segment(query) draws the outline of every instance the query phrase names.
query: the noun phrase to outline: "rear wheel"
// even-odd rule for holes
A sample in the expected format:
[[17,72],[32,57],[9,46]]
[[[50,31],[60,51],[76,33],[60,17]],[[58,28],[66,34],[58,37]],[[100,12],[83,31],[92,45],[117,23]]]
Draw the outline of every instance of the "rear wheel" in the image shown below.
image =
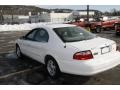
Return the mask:
[[49,76],[54,79],[58,78],[60,75],[60,71],[59,67],[57,63],[54,59],[50,57],[50,59],[49,57],[47,61],[46,62],[46,69]]
[[117,30],[115,34],[118,35],[116,36],[120,35],[120,33],[118,33]]
[[99,26],[97,26],[95,31],[97,32],[95,33],[100,33],[101,31],[101,27]]

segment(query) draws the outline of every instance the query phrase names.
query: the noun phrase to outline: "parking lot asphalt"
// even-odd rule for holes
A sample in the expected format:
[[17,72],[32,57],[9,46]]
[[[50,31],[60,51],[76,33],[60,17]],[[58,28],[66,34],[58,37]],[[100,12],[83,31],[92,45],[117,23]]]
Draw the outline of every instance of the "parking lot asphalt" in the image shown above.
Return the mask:
[[[21,58],[23,59],[18,59],[15,54],[15,40],[19,38],[20,36],[24,35],[24,34],[29,31],[14,31],[8,32],[9,31],[5,32],[0,32],[0,85],[31,85],[35,84],[40,85],[52,85],[50,84],[59,85],[82,85],[105,85],[103,84],[110,85],[112,84],[117,85],[115,84],[119,85],[120,83],[120,65],[112,69],[96,75],[89,77],[72,75],[64,74],[59,78],[55,80],[53,80],[47,76],[46,72],[45,71],[44,65],[43,65],[40,63],[27,57]],[[115,41],[116,41],[118,46],[120,46],[120,36],[116,36],[114,30],[102,31],[101,33],[97,34],[99,36],[114,40]]]

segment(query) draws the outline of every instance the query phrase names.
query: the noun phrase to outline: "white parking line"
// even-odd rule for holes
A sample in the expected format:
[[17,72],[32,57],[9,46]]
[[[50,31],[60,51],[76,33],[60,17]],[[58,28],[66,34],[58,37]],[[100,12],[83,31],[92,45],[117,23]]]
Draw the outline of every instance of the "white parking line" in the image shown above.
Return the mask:
[[27,72],[41,68],[39,67],[41,66],[36,66],[38,67],[35,67],[31,69],[27,69],[16,72],[11,73],[6,75],[0,76],[0,79],[2,79],[12,76],[23,73]]

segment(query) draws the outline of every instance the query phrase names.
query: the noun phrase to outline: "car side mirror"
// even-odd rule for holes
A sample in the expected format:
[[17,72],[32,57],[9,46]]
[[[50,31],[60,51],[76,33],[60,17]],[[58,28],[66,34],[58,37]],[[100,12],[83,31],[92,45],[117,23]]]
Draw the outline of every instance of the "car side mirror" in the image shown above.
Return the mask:
[[25,36],[21,36],[20,39],[25,39]]

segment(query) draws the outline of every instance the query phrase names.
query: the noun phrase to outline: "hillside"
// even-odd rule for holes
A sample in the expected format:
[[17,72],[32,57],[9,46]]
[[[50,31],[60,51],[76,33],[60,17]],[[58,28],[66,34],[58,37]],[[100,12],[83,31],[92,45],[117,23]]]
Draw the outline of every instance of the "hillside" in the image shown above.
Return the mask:
[[57,13],[69,13],[73,11],[72,9],[61,9],[55,8],[57,9],[50,9],[50,11],[53,11]]
[[32,15],[37,15],[38,12],[41,12],[45,11],[46,12],[50,12],[50,10],[42,8],[40,8],[35,6],[31,6],[19,5],[0,5],[0,12],[2,12],[2,14],[9,15],[13,14],[16,15],[28,15],[28,12],[32,12]]

